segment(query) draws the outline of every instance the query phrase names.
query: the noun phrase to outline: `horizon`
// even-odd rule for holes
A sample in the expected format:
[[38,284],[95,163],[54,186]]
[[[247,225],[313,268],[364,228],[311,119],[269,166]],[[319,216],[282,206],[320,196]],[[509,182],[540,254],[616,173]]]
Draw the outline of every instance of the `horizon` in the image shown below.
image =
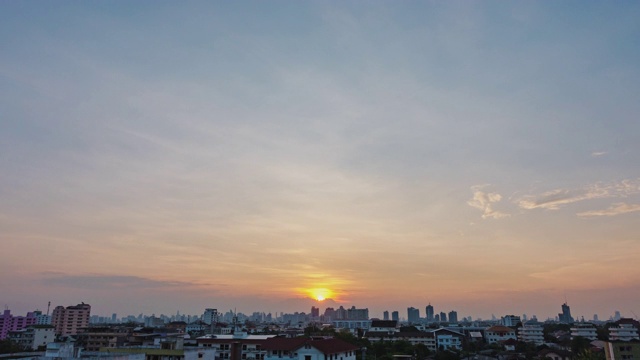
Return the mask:
[[553,317],[566,300],[578,316],[640,312],[640,231],[640,44],[640,3],[455,1],[357,2],[206,2],[197,1],[63,2],[1,2],[0,9],[0,238],[5,256],[0,263],[0,303],[18,312],[31,311],[50,301],[67,307],[83,301],[104,312],[170,312],[172,307],[190,312],[209,307],[281,311],[309,309],[315,298],[330,298],[339,304],[369,307],[373,314],[427,305],[483,318],[496,313]]

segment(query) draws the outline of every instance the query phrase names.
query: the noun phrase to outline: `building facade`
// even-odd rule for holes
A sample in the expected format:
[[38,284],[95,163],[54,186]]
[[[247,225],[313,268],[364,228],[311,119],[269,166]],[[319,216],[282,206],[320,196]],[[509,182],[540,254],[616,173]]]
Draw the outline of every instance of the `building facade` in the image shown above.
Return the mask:
[[51,322],[55,329],[57,335],[76,335],[80,329],[88,327],[90,318],[91,305],[82,303],[75,306],[67,306],[69,307],[58,306],[53,310]]
[[11,310],[6,309],[0,317],[0,339],[6,339],[10,331],[17,331],[25,329],[29,326],[36,324],[37,320],[35,314],[32,312],[28,312],[26,316],[13,316],[10,311]]

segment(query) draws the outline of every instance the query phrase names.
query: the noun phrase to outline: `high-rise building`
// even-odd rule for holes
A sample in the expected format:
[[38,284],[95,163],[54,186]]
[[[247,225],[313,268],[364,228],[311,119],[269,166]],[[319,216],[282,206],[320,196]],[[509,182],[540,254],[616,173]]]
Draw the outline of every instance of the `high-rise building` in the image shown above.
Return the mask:
[[76,335],[79,329],[88,327],[89,323],[91,306],[83,303],[75,306],[67,306],[69,307],[58,306],[53,310],[52,317],[52,325],[54,326],[56,334],[61,335]]
[[511,315],[505,315],[501,320],[502,325],[509,327],[512,327],[517,326],[518,323],[521,323],[521,320],[519,316]]
[[426,307],[426,320],[429,322],[433,322],[434,320],[434,307],[429,303]]
[[407,310],[408,316],[407,320],[411,323],[418,323],[420,320],[419,309],[417,309],[413,307],[409,307]]
[[316,319],[320,317],[320,309],[314,306],[312,306],[311,311],[311,317],[314,319]]
[[440,312],[440,322],[447,322],[447,316],[445,312]]
[[324,319],[322,320],[325,322],[330,322],[335,319],[335,312],[334,308],[330,307],[329,307],[325,309],[323,316]]
[[449,323],[458,323],[457,312],[453,310],[451,311],[450,311],[448,315],[449,315]]
[[391,315],[391,319],[397,321],[399,321],[399,312],[397,311],[393,311]]
[[388,311],[384,311],[383,314],[383,320],[389,320],[389,313]]
[[206,308],[202,318],[204,323],[208,325],[215,324],[218,320],[218,316],[220,315],[217,310],[218,309],[210,308]]
[[562,323],[573,323],[574,321],[573,317],[571,316],[570,307],[568,306],[566,302],[562,305],[562,313],[558,314],[559,321]]

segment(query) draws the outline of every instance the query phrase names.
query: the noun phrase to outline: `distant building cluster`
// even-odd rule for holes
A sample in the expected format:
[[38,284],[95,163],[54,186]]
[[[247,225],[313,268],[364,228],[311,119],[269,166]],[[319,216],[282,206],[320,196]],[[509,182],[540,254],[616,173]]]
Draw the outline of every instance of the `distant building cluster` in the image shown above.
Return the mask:
[[[623,317],[618,313],[608,322],[575,321],[567,304],[563,304],[557,318],[541,322],[535,317],[519,316],[511,314],[489,320],[474,320],[470,317],[459,319],[456,311],[436,313],[431,303],[426,307],[425,317],[421,317],[418,308],[407,308],[407,319],[399,319],[399,311],[384,311],[383,319],[369,318],[368,308],[346,307],[320,309],[314,306],[309,313],[267,313],[257,312],[247,315],[233,311],[220,312],[215,308],[207,308],[199,315],[131,315],[120,318],[115,314],[108,316],[91,315],[90,304],[81,303],[77,305],[55,307],[50,315],[37,310],[17,317],[7,308],[0,318],[0,340],[7,340],[24,351],[42,351],[26,360],[62,360],[66,359],[111,360],[357,360],[367,349],[339,338],[333,334],[347,334],[376,348],[377,344],[386,344],[401,341],[429,352],[450,351],[457,353],[465,349],[487,347],[505,352],[507,359],[525,344],[541,347],[537,358],[553,360],[570,360],[573,356],[564,344],[580,339],[609,360],[635,360],[640,350],[639,321]],[[397,360],[414,360],[417,353],[400,356]]]

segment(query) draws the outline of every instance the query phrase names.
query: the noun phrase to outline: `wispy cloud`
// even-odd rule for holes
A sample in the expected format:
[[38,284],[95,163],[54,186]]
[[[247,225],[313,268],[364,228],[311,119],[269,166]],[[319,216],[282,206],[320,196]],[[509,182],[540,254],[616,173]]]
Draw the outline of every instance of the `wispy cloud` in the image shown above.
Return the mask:
[[71,275],[56,273],[45,273],[45,279],[42,280],[45,284],[76,288],[88,288],[113,289],[132,288],[141,289],[164,288],[175,288],[196,287],[202,284],[181,281],[161,280],[154,279],[135,276],[119,275],[103,275],[99,274],[79,275]]
[[617,203],[610,206],[609,208],[601,210],[595,210],[578,213],[577,215],[582,217],[605,216],[614,216],[628,213],[633,212],[640,211],[640,204],[635,204]]
[[591,156],[594,157],[601,157],[607,154],[607,152],[603,151],[594,151],[596,152],[592,152]]
[[483,219],[490,218],[497,219],[510,216],[510,215],[493,209],[493,204],[501,201],[502,197],[500,194],[497,193],[485,192],[481,190],[488,185],[477,185],[470,188],[474,193],[472,199],[467,202],[469,206],[482,210],[483,214],[482,217]]
[[535,195],[526,195],[516,201],[519,207],[527,210],[541,208],[551,210],[556,210],[565,205],[585,200],[609,198],[624,197],[640,193],[640,179],[627,179],[619,182],[603,183],[596,183],[577,189],[557,189],[539,194]]

